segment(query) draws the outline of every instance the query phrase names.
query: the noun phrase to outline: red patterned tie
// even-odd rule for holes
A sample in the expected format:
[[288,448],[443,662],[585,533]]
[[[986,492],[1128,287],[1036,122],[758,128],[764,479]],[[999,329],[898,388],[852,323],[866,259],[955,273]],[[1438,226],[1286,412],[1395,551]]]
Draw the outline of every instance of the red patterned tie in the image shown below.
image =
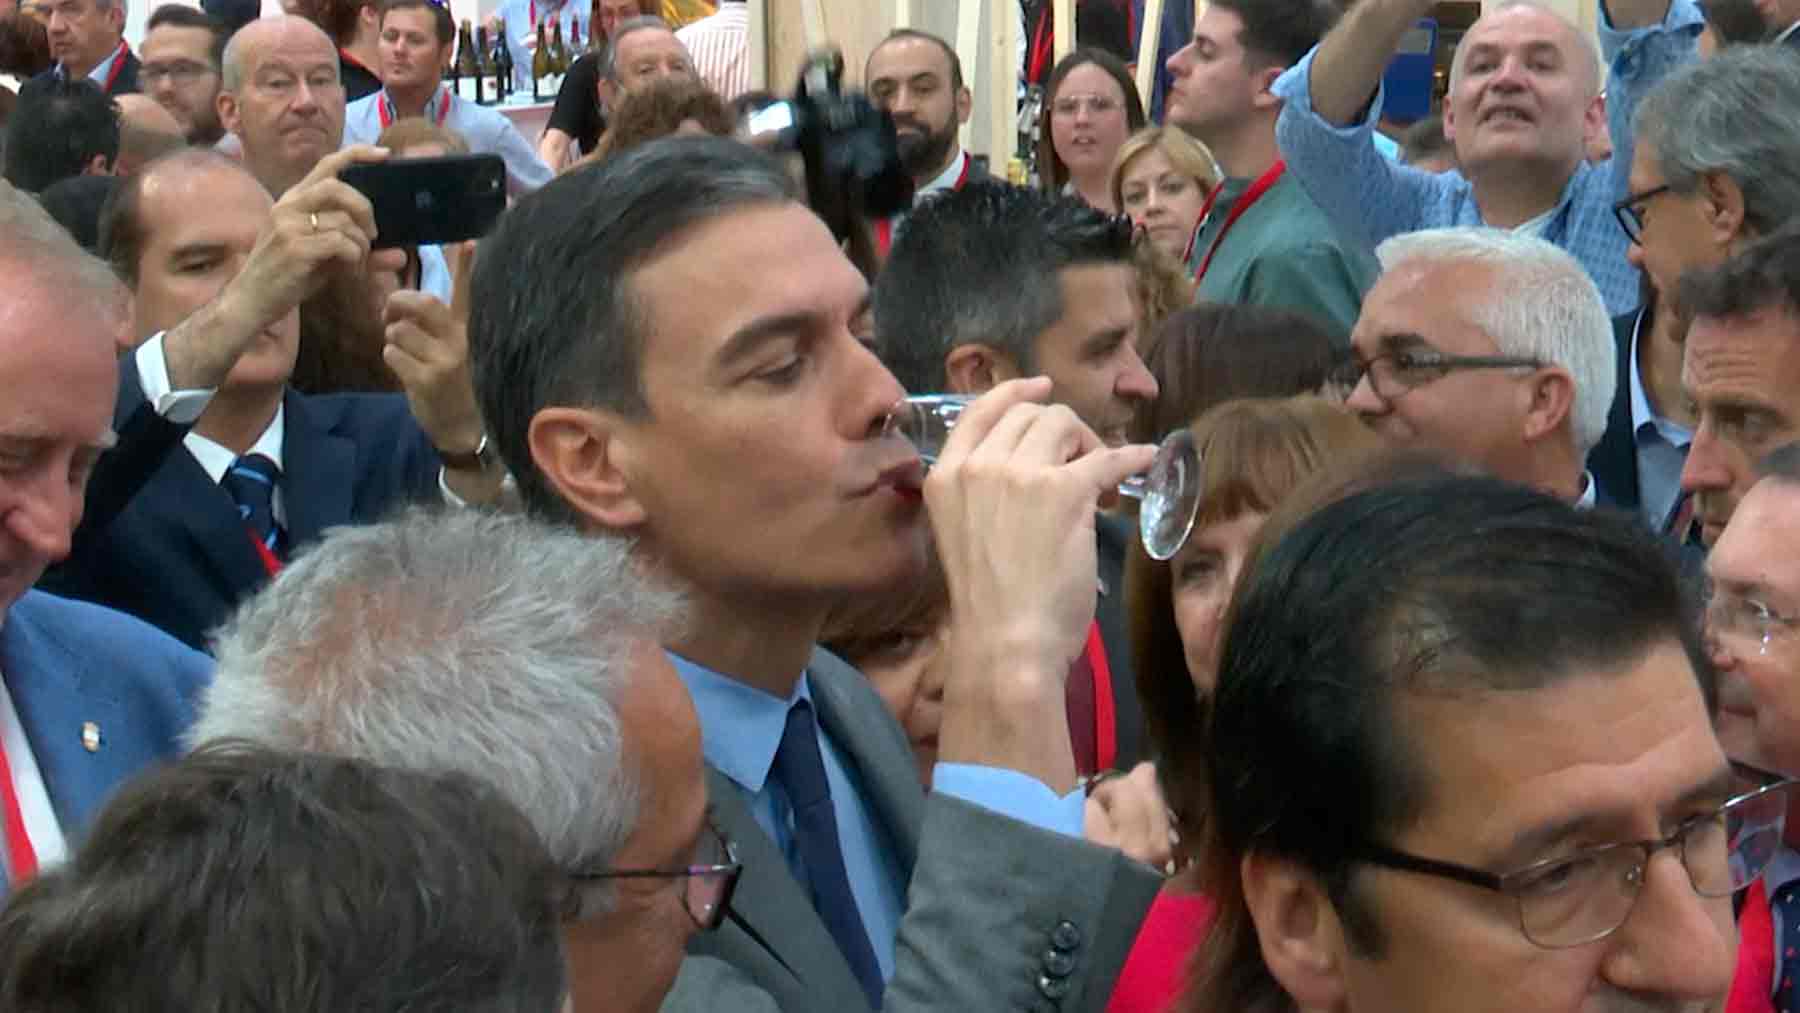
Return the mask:
[[9,882],[15,887],[36,876],[38,865],[34,848],[27,834],[10,767],[3,744],[0,744],[0,830],[3,830]]

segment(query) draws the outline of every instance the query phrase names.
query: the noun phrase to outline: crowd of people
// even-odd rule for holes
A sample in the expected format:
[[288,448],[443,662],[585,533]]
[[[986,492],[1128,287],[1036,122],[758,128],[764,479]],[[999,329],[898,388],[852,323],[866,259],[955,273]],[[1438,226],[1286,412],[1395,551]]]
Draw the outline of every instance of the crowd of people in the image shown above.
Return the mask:
[[[594,0],[589,35],[540,138],[445,85],[458,31],[437,0],[301,0],[279,17],[165,4],[130,45],[123,0],[43,0],[0,12],[0,69],[13,74],[0,198],[0,1010],[976,1011],[1799,1010],[1800,824],[1800,497],[1800,10],[1785,0],[1601,0],[1592,32],[1536,0],[1494,4],[1460,38],[1439,117],[1400,124],[1384,112],[1383,74],[1429,0],[1212,0],[1193,18],[1154,98],[1135,90],[1132,4],[1086,0],[1079,48],[1053,61],[1048,4],[1024,4],[1020,82],[1043,89],[1033,186],[1009,183],[961,140],[978,100],[955,46],[919,28],[896,29],[845,74],[887,124],[913,199],[891,217],[814,210],[825,176],[747,127],[778,96],[749,89],[746,6]],[[388,246],[350,167],[474,153],[503,160],[510,207],[474,242]],[[504,43],[529,56],[538,23],[582,19],[572,4],[510,2]],[[924,398],[944,411],[935,436],[908,425]]]

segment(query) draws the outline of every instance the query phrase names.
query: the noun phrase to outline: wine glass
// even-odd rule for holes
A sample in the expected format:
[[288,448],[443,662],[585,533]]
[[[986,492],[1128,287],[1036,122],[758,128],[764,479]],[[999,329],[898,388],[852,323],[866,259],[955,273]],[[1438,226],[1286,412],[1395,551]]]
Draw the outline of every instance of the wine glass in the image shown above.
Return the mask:
[[[1159,446],[1148,472],[1128,478],[1118,486],[1119,493],[1139,501],[1139,532],[1145,550],[1152,559],[1165,562],[1179,551],[1192,529],[1199,507],[1200,453],[1189,430],[1184,427],[1171,433]],[[962,412],[975,400],[969,395],[935,394],[906,397],[890,414],[884,432],[902,436],[912,443],[926,466],[934,464]]]

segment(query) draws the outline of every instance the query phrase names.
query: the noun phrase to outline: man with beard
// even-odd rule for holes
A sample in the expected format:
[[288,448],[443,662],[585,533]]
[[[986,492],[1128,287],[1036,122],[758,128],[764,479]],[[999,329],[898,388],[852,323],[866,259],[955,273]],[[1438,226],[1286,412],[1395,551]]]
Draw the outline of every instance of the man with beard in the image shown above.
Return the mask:
[[140,82],[145,91],[174,116],[191,144],[205,146],[216,144],[224,134],[217,107],[217,98],[222,82],[223,49],[226,41],[222,25],[204,13],[178,4],[165,4],[152,13],[143,43]]
[[[971,180],[985,177],[959,142],[959,128],[971,116],[972,95],[965,83],[959,57],[948,43],[935,35],[911,29],[897,29],[872,51],[865,67],[865,88],[872,102],[895,118],[901,160],[914,181],[914,204],[933,193],[960,188]],[[904,215],[876,222],[877,243],[884,256],[891,245],[893,233]]]

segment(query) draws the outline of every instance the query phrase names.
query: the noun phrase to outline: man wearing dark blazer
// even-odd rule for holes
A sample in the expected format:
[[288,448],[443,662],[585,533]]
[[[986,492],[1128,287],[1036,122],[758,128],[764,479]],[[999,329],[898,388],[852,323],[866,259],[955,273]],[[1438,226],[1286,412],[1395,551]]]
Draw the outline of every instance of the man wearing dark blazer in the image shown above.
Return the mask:
[[[1076,200],[990,181],[970,184],[915,209],[875,285],[876,351],[909,393],[979,394],[1012,377],[1040,372],[1053,381],[1053,396],[1109,441],[1121,441],[1138,404],[1156,397],[1159,388],[1137,352],[1138,317],[1130,230]],[[1141,707],[1136,694],[1124,612],[1123,569],[1133,525],[1098,518],[1100,593],[1095,640],[1071,673],[1068,709],[1081,773],[1130,769],[1145,758]]]
[[1653,530],[1672,534],[1685,505],[1680,492],[1680,475],[1692,433],[1692,421],[1680,393],[1681,348],[1678,317],[1660,304],[1655,292],[1646,281],[1644,305],[1640,309],[1613,319],[1617,358],[1617,386],[1602,439],[1589,454],[1588,467],[1602,494],[1618,508],[1637,512]]
[[146,339],[129,357],[119,383],[115,424],[120,438],[88,498],[88,513],[69,559],[52,574],[49,587],[138,615],[197,648],[244,596],[267,581],[286,558],[332,526],[373,520],[401,503],[443,497],[485,502],[498,494],[500,474],[480,451],[482,435],[449,310],[425,296],[396,296],[388,359],[407,384],[408,395],[304,396],[287,387],[298,343],[297,304],[330,270],[363,270],[372,223],[368,203],[334,176],[358,154],[343,152],[322,161],[305,185],[275,204],[247,171],[224,157],[195,149],[152,164],[125,184],[103,226],[103,249],[133,289],[133,333]]
[[[972,94],[964,80],[962,62],[952,46],[940,37],[916,29],[904,28],[893,31],[871,51],[865,65],[865,89],[873,103],[894,118],[900,157],[913,182],[915,205],[931,196],[989,178],[988,174],[960,144],[960,128],[969,120],[973,106]],[[904,213],[874,222],[878,252],[885,257],[905,217]]]
[[129,616],[29,589],[45,567],[66,553],[81,513],[83,488],[95,460],[113,439],[109,403],[116,381],[117,282],[103,264],[86,254],[28,197],[0,183],[0,270],[8,279],[8,310],[0,319],[0,550],[0,893],[60,859],[113,787],[146,765],[179,752],[178,736],[191,719],[193,703],[211,670],[207,659]]
[[21,89],[21,97],[57,78],[86,77],[94,81],[108,96],[139,92],[138,75],[139,61],[123,38],[127,0],[57,0],[49,4],[50,16],[47,29],[51,53],[56,62],[51,68],[25,82]]
[[1091,521],[1101,493],[1148,460],[1144,448],[1108,450],[1067,411],[1036,405],[1050,390],[1041,379],[1008,385],[966,413],[923,487],[954,607],[945,659],[944,714],[932,792],[925,796],[905,734],[863,678],[815,646],[828,614],[847,596],[884,592],[924,574],[926,526],[920,457],[886,425],[903,390],[866,347],[868,287],[776,161],[723,138],[663,139],[557,180],[517,203],[483,245],[474,280],[469,349],[482,410],[528,510],[565,524],[634,536],[641,559],[687,592],[690,620],[665,645],[698,711],[714,819],[737,844],[743,871],[725,925],[695,937],[666,1011],[776,1007],[794,1011],[1100,1010],[1161,877],[1147,867],[1081,839],[1083,809],[1065,716],[1063,683],[1093,618],[1096,566]]

